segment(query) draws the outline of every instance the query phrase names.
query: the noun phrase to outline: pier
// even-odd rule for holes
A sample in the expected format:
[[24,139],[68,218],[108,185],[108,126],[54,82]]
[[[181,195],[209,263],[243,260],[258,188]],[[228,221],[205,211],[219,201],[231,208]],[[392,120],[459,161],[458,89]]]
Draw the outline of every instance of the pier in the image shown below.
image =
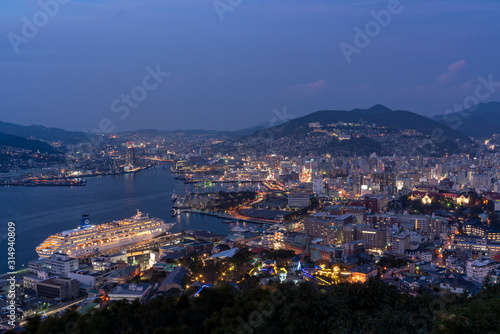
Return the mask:
[[266,220],[248,217],[242,216],[238,216],[226,214],[217,213],[200,211],[199,210],[185,209],[181,209],[180,208],[179,213],[190,213],[211,216],[222,219],[240,221],[256,224],[266,225],[270,225],[282,223],[281,221]]

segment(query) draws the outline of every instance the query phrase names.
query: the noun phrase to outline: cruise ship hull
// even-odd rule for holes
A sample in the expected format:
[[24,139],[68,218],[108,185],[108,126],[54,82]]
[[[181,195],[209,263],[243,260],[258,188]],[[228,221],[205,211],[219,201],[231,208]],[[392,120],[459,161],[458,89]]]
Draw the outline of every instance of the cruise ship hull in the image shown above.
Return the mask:
[[77,249],[70,249],[66,251],[62,250],[58,252],[66,253],[72,257],[81,257],[90,255],[96,253],[100,253],[114,249],[118,250],[122,248],[126,248],[133,245],[143,242],[161,235],[166,232],[164,231],[156,233],[151,233],[151,236],[149,238],[139,237],[124,239],[117,242],[96,245],[94,246]]
[[139,211],[138,215],[131,218],[116,222],[107,223],[95,226],[89,226],[87,221],[87,225],[74,230],[67,231],[56,234],[49,237],[35,249],[40,257],[49,257],[54,253],[63,253],[73,257],[83,257],[92,255],[98,253],[104,253],[112,250],[126,248],[144,242],[148,241],[165,233],[172,228],[175,223],[165,224],[163,220],[156,218],[143,217]]

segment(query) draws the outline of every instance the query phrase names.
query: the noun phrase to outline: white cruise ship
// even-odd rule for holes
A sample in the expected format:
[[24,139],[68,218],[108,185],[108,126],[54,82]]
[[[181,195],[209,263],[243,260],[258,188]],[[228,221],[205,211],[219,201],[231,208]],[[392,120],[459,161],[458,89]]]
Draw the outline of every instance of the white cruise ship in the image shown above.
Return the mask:
[[233,232],[243,233],[244,232],[248,232],[251,230],[237,226],[234,227],[230,230]]
[[148,240],[164,233],[171,229],[175,223],[165,224],[164,220],[157,218],[153,218],[143,214],[137,209],[137,214],[129,219],[114,221],[97,225],[91,225],[88,215],[83,215],[79,228],[61,232],[50,236],[37,247],[36,251],[40,257],[49,257],[54,253],[64,253],[74,257],[90,255],[101,251],[124,247]]

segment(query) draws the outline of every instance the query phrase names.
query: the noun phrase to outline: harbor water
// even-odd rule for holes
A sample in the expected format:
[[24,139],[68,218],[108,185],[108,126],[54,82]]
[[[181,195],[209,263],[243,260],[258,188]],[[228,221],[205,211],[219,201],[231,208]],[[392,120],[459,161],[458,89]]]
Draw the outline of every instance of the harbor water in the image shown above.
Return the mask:
[[[174,178],[168,165],[158,165],[152,168],[133,174],[128,174],[87,178],[87,186],[69,187],[22,187],[6,186],[0,187],[0,219],[2,227],[0,231],[0,257],[6,259],[8,248],[7,240],[8,222],[14,222],[16,229],[15,261],[17,270],[27,268],[28,261],[39,258],[34,248],[51,234],[79,227],[81,214],[89,214],[92,224],[128,218],[134,215],[137,209],[152,216],[164,219],[166,223],[177,222],[171,232],[178,232],[192,229],[207,230],[215,233],[229,235],[232,224],[224,224],[217,217],[188,213],[184,213],[175,217],[171,217],[173,191],[182,196],[187,192],[220,191],[218,190],[236,191],[245,190],[253,186],[226,186],[217,184],[209,188],[196,188],[192,185],[185,185],[183,181]],[[8,272],[7,261],[1,261],[0,273]]]

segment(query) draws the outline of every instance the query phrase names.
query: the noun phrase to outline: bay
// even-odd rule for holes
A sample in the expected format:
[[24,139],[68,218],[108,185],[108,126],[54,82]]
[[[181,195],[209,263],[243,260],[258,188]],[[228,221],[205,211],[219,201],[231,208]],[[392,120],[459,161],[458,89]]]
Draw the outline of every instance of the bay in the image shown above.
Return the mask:
[[[231,225],[223,224],[219,218],[197,214],[183,214],[171,218],[172,203],[171,198],[174,189],[179,196],[195,190],[193,185],[186,187],[183,181],[175,179],[171,173],[168,165],[158,165],[153,168],[132,174],[128,174],[87,178],[87,185],[78,187],[22,187],[16,186],[0,187],[0,221],[2,227],[0,231],[0,258],[4,259],[1,264],[0,273],[8,272],[7,263],[7,223],[13,221],[16,228],[16,270],[26,268],[29,261],[39,258],[34,248],[50,235],[79,226],[81,214],[89,214],[92,224],[128,218],[134,215],[137,209],[152,216],[164,219],[166,223],[177,222],[171,232],[194,229],[207,230],[215,233],[227,235],[231,234]],[[216,191],[225,189],[231,191],[247,190],[247,187],[232,187],[228,189],[218,185],[201,191]]]

